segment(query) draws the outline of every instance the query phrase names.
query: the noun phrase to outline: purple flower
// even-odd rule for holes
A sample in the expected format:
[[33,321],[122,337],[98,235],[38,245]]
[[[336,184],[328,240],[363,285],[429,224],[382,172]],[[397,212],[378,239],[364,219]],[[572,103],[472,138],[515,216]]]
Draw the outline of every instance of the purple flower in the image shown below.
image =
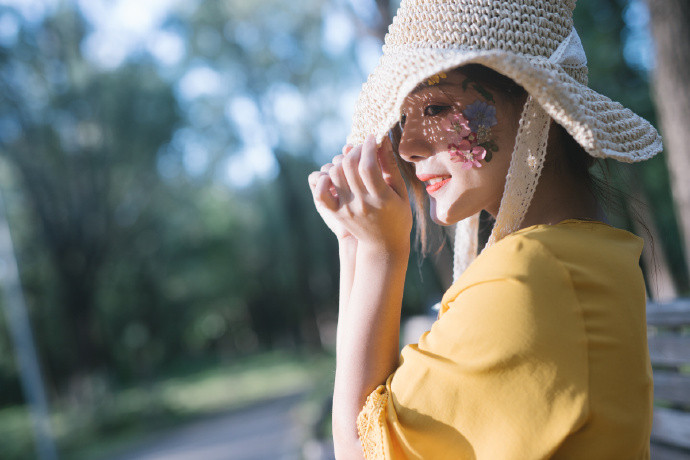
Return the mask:
[[478,100],[466,107],[463,113],[469,122],[470,127],[473,132],[477,132],[480,127],[489,128],[497,124],[496,113],[496,108],[492,105]]

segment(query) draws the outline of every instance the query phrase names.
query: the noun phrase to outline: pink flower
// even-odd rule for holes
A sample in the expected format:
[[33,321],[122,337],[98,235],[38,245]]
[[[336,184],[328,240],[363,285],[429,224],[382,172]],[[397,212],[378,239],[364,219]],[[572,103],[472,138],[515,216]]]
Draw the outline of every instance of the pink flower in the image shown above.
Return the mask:
[[480,167],[483,165],[478,161],[486,157],[486,150],[482,147],[478,146],[472,147],[469,141],[464,139],[456,144],[454,143],[449,145],[448,147],[452,161],[458,162],[459,161],[463,163],[462,168],[465,169],[469,169],[473,167]]
[[456,134],[462,138],[468,136],[471,132],[468,121],[462,114],[456,113],[447,119],[447,122],[445,128],[446,131]]

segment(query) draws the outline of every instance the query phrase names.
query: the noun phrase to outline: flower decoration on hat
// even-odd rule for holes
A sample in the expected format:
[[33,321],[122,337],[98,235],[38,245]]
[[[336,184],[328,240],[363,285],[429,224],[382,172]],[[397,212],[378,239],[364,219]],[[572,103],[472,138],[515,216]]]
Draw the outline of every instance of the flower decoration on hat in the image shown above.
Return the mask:
[[427,84],[428,86],[432,86],[439,83],[441,78],[442,79],[447,78],[447,74],[444,72],[440,72],[432,76],[427,79]]

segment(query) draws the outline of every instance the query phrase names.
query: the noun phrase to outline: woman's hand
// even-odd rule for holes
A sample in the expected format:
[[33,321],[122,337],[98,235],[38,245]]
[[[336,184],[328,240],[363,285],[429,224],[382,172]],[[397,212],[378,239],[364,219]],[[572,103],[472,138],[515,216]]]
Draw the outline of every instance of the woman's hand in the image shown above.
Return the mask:
[[[340,242],[356,242],[354,236],[348,231],[344,227],[324,205],[323,202],[329,196],[333,199],[338,200],[337,192],[329,176],[329,171],[335,164],[339,164],[347,153],[353,148],[349,145],[345,145],[342,150],[342,154],[335,156],[331,163],[324,164],[319,171],[314,171],[309,175],[308,180],[313,195],[315,207],[328,227],[336,236]],[[316,199],[323,196],[324,199]]]
[[409,236],[412,224],[412,215],[405,185],[396,163],[390,143],[386,138],[378,149],[373,136],[369,136],[363,145],[354,148],[341,159],[326,167],[326,174],[319,176],[313,189],[314,200],[324,220],[345,234],[352,235],[362,245],[378,250],[390,251],[409,250]]

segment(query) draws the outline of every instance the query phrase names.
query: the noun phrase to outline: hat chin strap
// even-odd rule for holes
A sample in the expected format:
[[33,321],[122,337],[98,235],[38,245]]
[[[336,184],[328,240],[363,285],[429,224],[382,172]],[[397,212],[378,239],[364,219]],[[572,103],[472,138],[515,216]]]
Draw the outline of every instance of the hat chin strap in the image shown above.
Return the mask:
[[[529,96],[523,109],[504,189],[493,230],[485,247],[489,247],[511,233],[519,229],[524,219],[535,192],[545,159],[551,119],[534,97]],[[478,231],[479,213],[457,222],[455,232],[453,271],[453,276],[456,281],[464,271],[476,257],[478,245]],[[548,60],[563,66],[579,66],[586,65],[586,57],[578,35],[574,27]]]
[[455,224],[454,250],[453,265],[453,280],[457,280],[474,259],[476,258],[478,246],[478,241],[479,213],[478,213],[462,220]]
[[[536,188],[544,163],[551,118],[531,95],[526,102],[519,122],[519,126],[503,193],[493,229],[486,246],[490,246],[507,235],[519,229],[528,209]],[[453,267],[453,275],[456,280],[476,257],[478,244],[477,240],[478,232],[479,213],[459,221],[456,225]]]
[[546,155],[546,150],[551,119],[536,100],[531,95],[525,104],[520,121],[509,169],[507,175],[503,194],[492,233],[487,243],[488,247],[520,228],[532,199],[542,170]]

